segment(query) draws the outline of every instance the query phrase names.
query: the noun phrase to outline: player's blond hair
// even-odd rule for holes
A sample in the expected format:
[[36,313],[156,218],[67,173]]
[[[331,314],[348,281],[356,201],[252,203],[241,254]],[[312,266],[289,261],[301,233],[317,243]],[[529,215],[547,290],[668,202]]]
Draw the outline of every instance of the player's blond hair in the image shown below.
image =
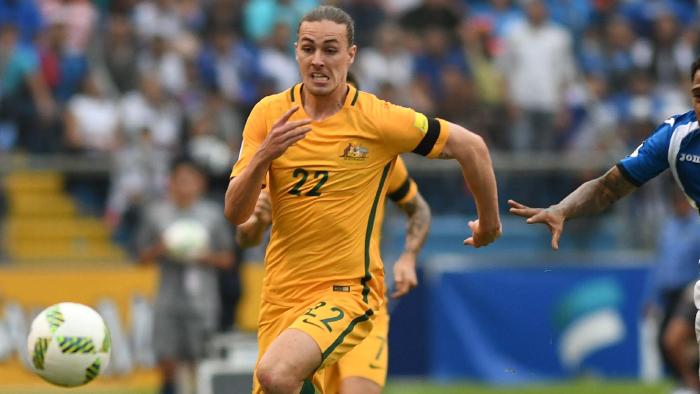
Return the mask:
[[315,22],[327,20],[346,26],[347,37],[348,41],[348,47],[354,46],[354,29],[355,31],[354,21],[348,13],[338,7],[332,6],[324,5],[315,8],[304,15],[300,22],[297,31],[298,35],[302,22]]

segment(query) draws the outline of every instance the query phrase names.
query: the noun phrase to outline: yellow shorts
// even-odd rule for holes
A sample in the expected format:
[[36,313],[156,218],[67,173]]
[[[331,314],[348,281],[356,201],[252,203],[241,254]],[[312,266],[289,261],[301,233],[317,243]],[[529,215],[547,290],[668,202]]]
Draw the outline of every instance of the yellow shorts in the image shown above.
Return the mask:
[[[373,326],[374,312],[367,304],[362,301],[362,297],[352,293],[331,292],[317,296],[314,302],[296,307],[282,306],[263,301],[260,312],[258,332],[259,360],[273,341],[287,328],[292,328],[300,330],[311,336],[318,345],[322,353],[322,362],[313,376],[312,382],[317,393],[324,393],[325,382],[322,369],[334,363],[368,336]],[[262,393],[259,383],[254,379],[253,393]]]
[[356,346],[333,365],[325,370],[325,384],[329,393],[338,393],[342,379],[350,377],[361,377],[377,383],[380,387],[384,387],[386,381],[388,362],[388,344],[389,314],[384,303],[375,315],[374,324],[371,332],[360,344]]

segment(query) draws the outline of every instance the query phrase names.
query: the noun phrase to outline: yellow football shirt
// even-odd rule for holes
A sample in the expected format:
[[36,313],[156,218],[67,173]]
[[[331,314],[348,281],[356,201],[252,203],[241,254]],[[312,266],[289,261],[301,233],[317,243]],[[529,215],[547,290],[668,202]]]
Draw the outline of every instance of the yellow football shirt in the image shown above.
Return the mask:
[[[412,151],[430,157],[436,157],[442,150],[449,134],[445,121],[431,119],[413,110],[388,103],[348,85],[348,92],[341,110],[327,119],[311,122],[311,132],[271,163],[267,176],[272,205],[272,229],[265,259],[265,272],[262,299],[271,303],[292,306],[328,291],[354,291],[373,308],[381,302],[384,291],[383,265],[379,253],[379,218],[383,216],[388,177],[399,153]],[[274,123],[292,106],[301,106],[290,120],[307,118],[301,102],[302,83],[284,92],[266,97],[253,108],[245,125],[240,156],[232,171],[231,177],[238,176],[248,164]]]

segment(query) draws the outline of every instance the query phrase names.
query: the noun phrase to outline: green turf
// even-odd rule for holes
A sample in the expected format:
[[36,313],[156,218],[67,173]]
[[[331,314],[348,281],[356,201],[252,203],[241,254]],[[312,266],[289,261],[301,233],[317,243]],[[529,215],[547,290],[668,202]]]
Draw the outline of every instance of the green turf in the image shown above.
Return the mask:
[[[616,382],[592,380],[584,380],[568,383],[497,388],[478,384],[468,383],[438,384],[420,380],[391,380],[383,393],[388,394],[665,394],[669,393],[672,387],[671,383],[665,382],[649,385],[645,385],[638,382]],[[157,394],[157,390],[141,390],[137,391],[129,390],[106,389],[88,390],[52,389],[20,390],[15,389],[8,391],[0,387],[0,394],[71,394],[75,393],[106,394]]]
[[656,384],[646,385],[636,382],[617,382],[590,380],[582,380],[580,381],[556,384],[547,384],[505,387],[497,387],[466,383],[458,384],[447,384],[443,385],[421,381],[401,381],[388,384],[383,394],[665,394],[669,392],[672,386],[670,383],[664,382]]

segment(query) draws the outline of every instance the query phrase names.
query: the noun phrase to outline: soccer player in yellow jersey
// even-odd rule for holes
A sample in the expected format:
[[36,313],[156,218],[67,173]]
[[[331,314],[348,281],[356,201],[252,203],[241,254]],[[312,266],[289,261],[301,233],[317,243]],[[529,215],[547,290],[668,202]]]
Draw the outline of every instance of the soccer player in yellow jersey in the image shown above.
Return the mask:
[[273,393],[324,392],[323,368],[332,364],[364,339],[372,329],[373,315],[383,302],[383,268],[379,253],[377,217],[382,216],[387,177],[400,153],[410,151],[433,158],[456,159],[476,202],[478,219],[468,222],[472,233],[464,242],[477,248],[497,240],[501,232],[495,179],[487,146],[479,136],[445,120],[431,119],[420,113],[382,101],[347,84],[345,78],[358,50],[353,42],[354,24],[348,14],[336,7],[321,6],[307,13],[300,22],[295,52],[303,82],[284,92],[263,98],[252,110],[245,125],[241,153],[233,169],[225,200],[225,215],[233,224],[240,225],[252,215],[262,187],[269,188],[273,215],[271,237],[265,259],[265,274],[258,330],[259,359],[256,367],[254,392]]
[[[351,394],[380,394],[386,380],[388,361],[388,344],[389,316],[386,301],[376,312],[372,331],[364,340],[325,371],[325,388],[328,393]],[[428,205],[420,194],[415,183],[410,177],[402,159],[398,156],[395,167],[388,177],[387,197],[396,203],[407,216],[408,220],[404,251],[394,266],[395,290],[391,297],[398,298],[406,294],[417,285],[417,277],[415,269],[418,254],[427,237],[431,218],[430,209]],[[250,247],[260,244],[265,231],[271,223],[271,210],[268,192],[262,191],[252,216],[243,224],[238,227],[237,236],[239,244],[243,247]],[[380,230],[382,218],[377,219]]]

